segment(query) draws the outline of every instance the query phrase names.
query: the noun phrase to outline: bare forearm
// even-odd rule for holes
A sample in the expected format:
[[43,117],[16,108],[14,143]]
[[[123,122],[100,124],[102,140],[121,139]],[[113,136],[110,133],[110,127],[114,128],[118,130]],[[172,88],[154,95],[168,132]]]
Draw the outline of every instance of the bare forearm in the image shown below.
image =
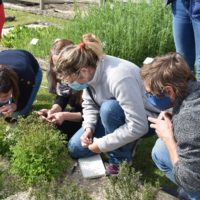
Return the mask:
[[68,121],[80,122],[82,119],[82,114],[79,112],[63,112],[64,116],[64,119]]
[[50,109],[51,113],[61,112],[62,110],[62,108],[57,104],[52,105],[52,108]]

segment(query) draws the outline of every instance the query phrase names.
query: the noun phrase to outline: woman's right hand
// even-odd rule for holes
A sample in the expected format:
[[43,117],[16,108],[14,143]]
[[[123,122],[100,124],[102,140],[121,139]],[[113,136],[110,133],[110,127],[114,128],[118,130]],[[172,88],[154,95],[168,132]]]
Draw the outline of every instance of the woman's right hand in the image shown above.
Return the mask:
[[85,132],[83,134],[80,138],[82,146],[86,148],[91,144],[92,144],[92,136],[93,134],[91,129],[90,128],[86,128]]
[[53,109],[53,105],[51,109],[42,109],[36,113],[39,115],[39,116],[47,118],[51,115],[57,112],[57,110],[55,109]]

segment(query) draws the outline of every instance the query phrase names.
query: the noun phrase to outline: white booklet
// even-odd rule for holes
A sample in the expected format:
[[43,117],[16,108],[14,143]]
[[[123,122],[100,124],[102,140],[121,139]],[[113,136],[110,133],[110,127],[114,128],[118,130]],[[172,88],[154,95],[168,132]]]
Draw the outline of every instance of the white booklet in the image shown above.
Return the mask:
[[93,156],[85,158],[79,158],[78,161],[80,168],[81,171],[84,178],[95,178],[103,176],[106,174],[105,168],[102,160],[100,155],[98,154]]

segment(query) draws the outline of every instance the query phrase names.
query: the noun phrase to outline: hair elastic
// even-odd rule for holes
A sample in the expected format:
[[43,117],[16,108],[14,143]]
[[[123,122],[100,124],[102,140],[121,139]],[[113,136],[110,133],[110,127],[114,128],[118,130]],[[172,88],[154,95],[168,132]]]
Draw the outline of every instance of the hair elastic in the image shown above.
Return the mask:
[[81,49],[82,48],[85,48],[85,44],[82,40],[79,45]]

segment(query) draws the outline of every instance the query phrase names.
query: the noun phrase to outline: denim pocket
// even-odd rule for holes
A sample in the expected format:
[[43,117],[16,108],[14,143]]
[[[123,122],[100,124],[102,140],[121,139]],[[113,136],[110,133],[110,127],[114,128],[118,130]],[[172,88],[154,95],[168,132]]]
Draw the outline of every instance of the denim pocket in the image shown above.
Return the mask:
[[200,0],[193,0],[192,3],[191,13],[192,12],[191,14],[193,19],[199,20],[200,22]]

